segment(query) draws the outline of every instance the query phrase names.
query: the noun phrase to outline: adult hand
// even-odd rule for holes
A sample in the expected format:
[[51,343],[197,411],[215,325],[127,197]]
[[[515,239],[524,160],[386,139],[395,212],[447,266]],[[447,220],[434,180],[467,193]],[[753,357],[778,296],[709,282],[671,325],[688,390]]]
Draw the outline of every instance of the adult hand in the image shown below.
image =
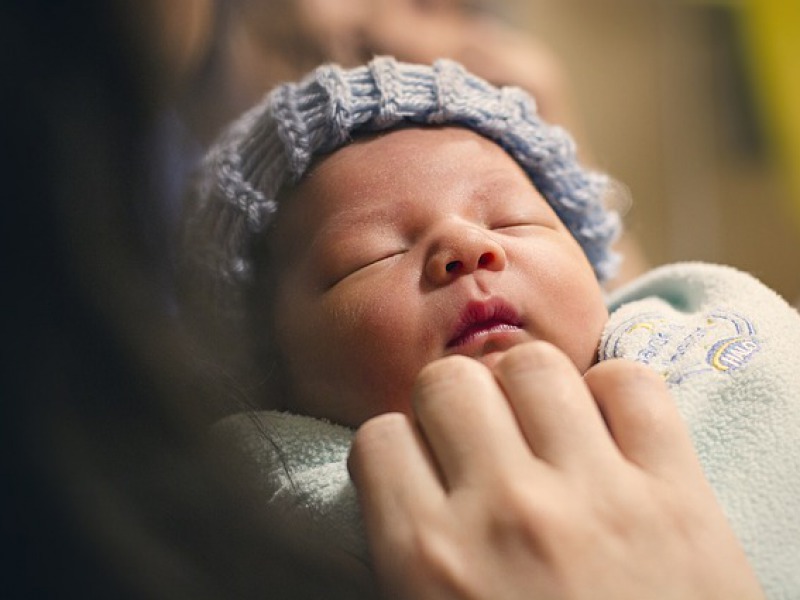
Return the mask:
[[664,384],[649,369],[627,361],[602,362],[582,377],[560,351],[541,341],[512,348],[492,371],[465,357],[452,357],[430,364],[420,373],[414,399],[415,421],[399,414],[386,414],[366,422],[356,434],[349,465],[359,494],[376,572],[389,598],[614,598],[763,598],[760,587],[702,472],[686,430]]

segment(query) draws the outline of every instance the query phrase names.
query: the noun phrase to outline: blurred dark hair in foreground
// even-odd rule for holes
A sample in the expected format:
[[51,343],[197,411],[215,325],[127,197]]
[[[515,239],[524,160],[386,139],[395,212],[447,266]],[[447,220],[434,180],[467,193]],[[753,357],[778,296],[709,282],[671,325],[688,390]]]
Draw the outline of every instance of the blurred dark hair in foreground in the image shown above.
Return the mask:
[[219,453],[202,436],[214,398],[185,361],[190,336],[175,321],[164,293],[169,234],[158,226],[163,192],[153,174],[154,124],[164,101],[162,73],[125,22],[120,2],[11,0],[0,7],[0,42],[4,80],[0,126],[5,212],[2,217],[4,307],[2,450],[4,568],[3,597],[228,598],[280,596],[288,584],[301,596],[318,597],[329,581],[302,549],[288,544],[277,523],[270,522]]

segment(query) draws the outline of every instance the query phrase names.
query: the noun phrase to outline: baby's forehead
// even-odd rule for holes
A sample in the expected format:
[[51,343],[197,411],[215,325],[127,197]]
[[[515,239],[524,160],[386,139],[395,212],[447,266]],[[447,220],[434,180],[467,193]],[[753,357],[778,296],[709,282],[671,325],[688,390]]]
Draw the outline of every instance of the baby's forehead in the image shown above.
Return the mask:
[[531,194],[535,188],[527,174],[508,153],[495,143],[468,129],[457,127],[422,127],[418,126],[360,135],[336,151],[318,158],[314,165],[281,203],[283,211],[294,213],[293,226],[308,233],[331,221],[351,224],[388,222],[408,211],[427,205],[433,210],[438,205],[463,199],[472,199],[480,213],[482,203],[498,207],[510,204],[548,203],[537,193]]
[[333,152],[316,157],[309,169],[297,184],[298,188],[307,182],[315,183],[322,179],[326,184],[341,177],[348,178],[354,185],[363,184],[375,186],[414,186],[419,176],[434,184],[437,177],[446,178],[453,175],[484,180],[516,179],[533,186],[528,175],[512,156],[493,141],[470,129],[458,126],[421,126],[412,124],[385,131],[357,132],[350,141]]

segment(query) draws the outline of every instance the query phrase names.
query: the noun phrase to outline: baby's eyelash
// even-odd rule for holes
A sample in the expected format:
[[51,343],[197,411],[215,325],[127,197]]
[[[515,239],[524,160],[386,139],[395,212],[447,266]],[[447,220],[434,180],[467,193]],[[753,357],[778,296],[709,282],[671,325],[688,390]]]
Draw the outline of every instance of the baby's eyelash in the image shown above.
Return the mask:
[[405,253],[407,251],[403,249],[404,250],[399,250],[390,252],[383,255],[364,264],[356,270],[359,270],[371,266],[378,263],[395,257]]
[[384,261],[388,260],[404,254],[408,251],[403,249],[384,254],[374,259],[361,263],[356,266],[349,268],[342,274],[329,284],[328,289],[333,287],[350,277],[368,268],[376,265]]
[[515,227],[528,226],[533,225],[533,223],[526,221],[517,221],[513,222],[505,222],[496,224],[492,226],[492,229],[502,229],[511,227]]
[[519,229],[536,227],[538,224],[531,221],[515,221],[513,222],[507,222],[496,224],[490,227],[492,230],[499,231],[514,229]]

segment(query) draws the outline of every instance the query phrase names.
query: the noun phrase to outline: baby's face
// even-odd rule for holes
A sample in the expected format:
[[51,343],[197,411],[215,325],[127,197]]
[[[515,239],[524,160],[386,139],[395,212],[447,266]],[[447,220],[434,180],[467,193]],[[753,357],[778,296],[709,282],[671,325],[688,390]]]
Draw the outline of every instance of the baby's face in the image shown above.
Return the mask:
[[384,411],[410,411],[410,394],[417,372],[430,361],[460,353],[492,366],[511,346],[533,340],[546,340],[563,350],[583,373],[594,361],[599,337],[607,315],[599,285],[581,248],[516,163],[499,146],[468,130],[451,127],[402,129],[354,143],[323,159],[287,198],[281,209],[270,251],[276,266],[275,339],[289,382],[288,410],[354,426]]

